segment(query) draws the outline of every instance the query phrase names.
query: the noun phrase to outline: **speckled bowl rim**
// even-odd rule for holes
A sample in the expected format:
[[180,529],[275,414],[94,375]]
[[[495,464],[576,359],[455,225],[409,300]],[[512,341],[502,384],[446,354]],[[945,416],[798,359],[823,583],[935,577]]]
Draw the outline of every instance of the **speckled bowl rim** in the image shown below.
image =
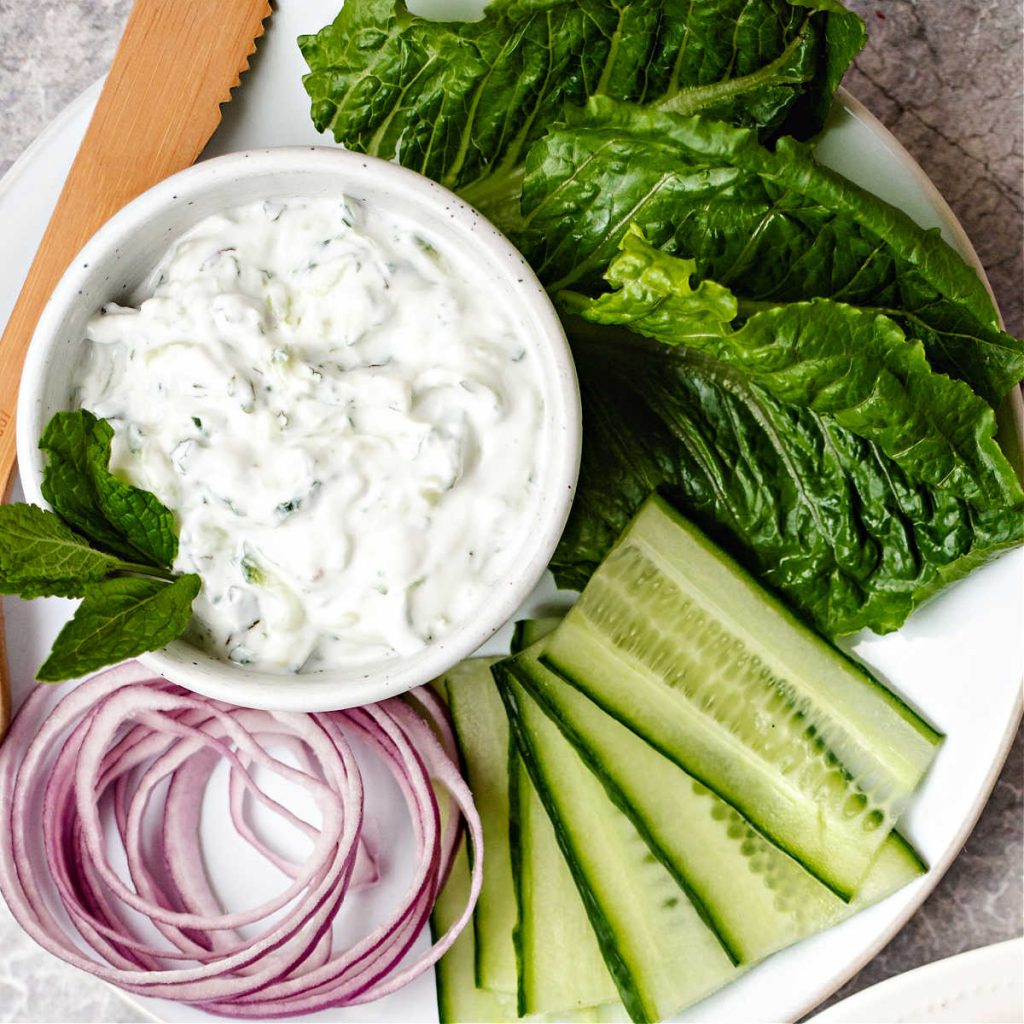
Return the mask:
[[[195,200],[223,191],[222,210],[238,204],[231,191],[243,179],[335,175],[339,192],[358,196],[389,191],[426,212],[438,224],[443,216],[450,239],[498,273],[508,296],[515,295],[517,317],[532,330],[541,360],[547,425],[542,479],[530,516],[534,519],[512,571],[481,603],[477,614],[416,654],[361,668],[304,674],[261,673],[211,656],[182,639],[139,658],[148,668],[195,692],[238,705],[281,711],[326,711],[373,703],[426,683],[470,655],[511,618],[541,578],[564,527],[575,491],[581,448],[581,406],[574,365],[562,326],[547,294],[519,252],[480,213],[439,184],[401,166],[345,150],[316,147],[283,147],[234,153],[199,163],[161,182],[128,204],[102,227],[69,266],[45,308],[30,344],[21,380],[17,415],[18,461],[27,500],[44,504],[40,488],[43,458],[36,444],[48,419],[59,405],[43,403],[49,367],[69,343],[61,334],[69,317],[81,312],[83,293],[103,289],[97,282],[123,251],[129,252],[146,230],[146,225],[175,206],[186,211]],[[301,190],[288,184],[267,189],[267,196],[301,195]],[[185,215],[180,230],[167,236],[169,242],[201,217]],[[136,281],[150,268],[139,263],[130,272]]]

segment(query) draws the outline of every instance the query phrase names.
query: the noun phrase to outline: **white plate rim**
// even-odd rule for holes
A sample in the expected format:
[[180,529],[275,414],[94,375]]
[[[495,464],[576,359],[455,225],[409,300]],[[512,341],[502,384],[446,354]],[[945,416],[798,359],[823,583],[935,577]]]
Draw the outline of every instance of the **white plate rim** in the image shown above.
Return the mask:
[[[889,977],[834,1004],[808,1020],[807,1024],[829,1024],[855,1020],[902,1020],[909,1011],[918,1019],[918,1012],[928,1008],[921,1005],[915,994],[921,984],[934,984],[933,998],[951,998],[960,993],[968,994],[962,987],[965,975],[969,972],[975,988],[977,982],[993,976],[1002,981],[1003,994],[1009,999],[1021,983],[1020,971],[1024,971],[1024,938],[1018,937],[986,946],[969,949],[957,954],[927,963],[908,971]],[[1008,964],[1011,972],[1016,968],[1018,972],[1015,976],[1003,973]],[[960,981],[949,988],[949,976]],[[1015,1004],[1011,1012],[1021,1009]],[[890,1016],[894,1008],[898,1016]]]

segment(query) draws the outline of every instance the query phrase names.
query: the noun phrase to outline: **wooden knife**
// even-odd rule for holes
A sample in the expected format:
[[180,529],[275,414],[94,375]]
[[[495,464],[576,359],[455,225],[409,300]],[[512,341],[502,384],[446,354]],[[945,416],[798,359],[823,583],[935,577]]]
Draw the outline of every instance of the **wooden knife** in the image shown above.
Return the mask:
[[[106,220],[139,193],[194,162],[221,120],[220,108],[240,79],[271,11],[268,0],[136,0],[86,133],[0,343],[0,495],[5,501],[13,481],[16,457],[15,416],[18,385],[27,348],[42,309],[71,259]],[[5,730],[11,714],[9,672],[2,642],[3,619],[0,613],[0,737]]]

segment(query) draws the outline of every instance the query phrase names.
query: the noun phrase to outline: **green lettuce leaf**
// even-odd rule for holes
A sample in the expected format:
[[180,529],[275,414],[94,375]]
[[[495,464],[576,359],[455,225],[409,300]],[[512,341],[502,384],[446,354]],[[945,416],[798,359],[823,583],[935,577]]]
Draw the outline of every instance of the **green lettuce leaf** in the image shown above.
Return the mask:
[[600,98],[536,144],[530,152],[523,192],[523,217],[512,237],[549,288],[596,288],[630,223],[637,223],[654,245],[695,260],[698,274],[728,287],[739,299],[739,315],[749,315],[768,306],[818,297],[833,298],[894,319],[909,339],[923,343],[931,367],[965,380],[994,405],[1024,376],[1024,344],[1000,330],[991,300],[976,273],[933,231],[920,230],[906,215],[814,161],[811,149],[791,139],[780,139],[774,153],[760,144],[756,133],[696,116],[683,118]]
[[734,331],[730,323],[738,306],[726,287],[705,280],[694,290],[695,261],[677,259],[650,245],[634,226],[625,238],[605,277],[616,290],[594,300],[576,299],[574,305],[589,321],[609,325],[621,325],[662,343],[693,347],[740,371],[745,378],[781,401],[835,417],[836,423],[874,444],[912,478],[933,487],[942,487],[975,508],[994,502],[1013,506],[1022,499],[1017,479],[995,439],[996,425],[994,412],[962,382],[932,371],[920,343],[909,343],[895,321],[829,299],[780,305],[755,314]]
[[559,583],[580,588],[651,489],[659,487],[826,634],[838,636],[867,627],[883,633],[899,627],[916,604],[998,552],[1024,539],[1024,494],[994,438],[995,414],[964,384],[932,371],[919,344],[908,344],[896,323],[827,299],[787,305],[756,314],[733,330],[728,290],[709,281],[692,288],[694,264],[660,253],[635,234],[629,236],[607,275],[617,290],[594,300],[572,296],[571,307],[598,324],[630,328],[658,341],[655,346],[623,333],[602,334],[573,321],[572,336],[584,400],[584,454],[576,502],[552,565]]
[[411,14],[400,0],[347,0],[335,21],[315,35],[299,37],[299,45],[311,72],[304,78],[315,126],[355,150],[398,161],[455,190],[493,218],[517,206],[523,160],[529,146],[560,118],[566,104],[579,105],[592,95],[605,95],[683,114],[699,111],[771,134],[779,130],[807,138],[819,130],[841,76],[865,41],[863,22],[835,0],[636,0],[496,0],[477,22],[436,22]]

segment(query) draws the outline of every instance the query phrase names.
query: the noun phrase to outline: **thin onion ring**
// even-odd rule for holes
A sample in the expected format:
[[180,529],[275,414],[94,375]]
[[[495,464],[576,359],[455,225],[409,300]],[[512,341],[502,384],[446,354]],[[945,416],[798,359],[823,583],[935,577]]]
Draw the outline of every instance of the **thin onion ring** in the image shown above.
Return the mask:
[[[304,715],[241,709],[190,693],[130,662],[96,676],[69,692],[47,716],[48,693],[42,687],[29,697],[0,750],[0,819],[10,839],[0,844],[0,891],[18,922],[39,945],[70,964],[135,994],[184,1001],[221,1016],[259,1018],[310,1014],[327,1008],[357,1005],[391,994],[423,973],[446,952],[468,921],[479,893],[483,866],[482,831],[471,795],[460,774],[454,740],[443,705],[429,690],[348,711]],[[364,795],[361,774],[346,732],[385,764],[402,794],[415,834],[416,862],[411,883],[389,919],[347,949],[335,950],[331,928],[355,882],[372,878],[363,835]],[[205,873],[199,843],[199,811],[208,780],[220,759],[230,762],[230,817],[241,837],[281,869],[290,882],[279,895],[244,913],[223,911]],[[421,932],[447,876],[463,831],[473,847],[471,890],[465,909],[452,927],[418,958],[406,955]],[[266,848],[244,822],[242,807],[247,793],[298,827],[314,846],[304,865],[293,864]],[[283,776],[312,793],[322,818],[317,829],[259,790],[252,773],[256,766]],[[107,854],[99,805],[109,792],[129,879],[115,871]],[[144,820],[157,791],[166,780],[162,833],[155,862],[144,840]],[[160,947],[131,927],[126,908],[147,916],[167,942]],[[29,846],[42,792],[42,859]],[[249,940],[238,929],[261,922],[286,906],[289,910]],[[297,768],[267,752],[274,745],[292,752]],[[67,922],[54,913],[47,894],[58,893]]]

